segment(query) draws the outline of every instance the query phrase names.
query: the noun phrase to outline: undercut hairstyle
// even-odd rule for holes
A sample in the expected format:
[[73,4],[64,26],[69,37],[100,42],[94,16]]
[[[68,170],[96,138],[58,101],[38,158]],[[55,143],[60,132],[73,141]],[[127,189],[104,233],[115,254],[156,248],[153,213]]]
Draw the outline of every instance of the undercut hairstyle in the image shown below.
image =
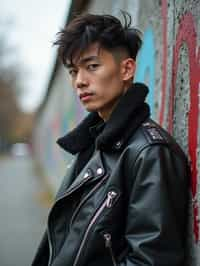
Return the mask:
[[62,61],[65,66],[73,65],[73,60],[75,56],[80,56],[81,52],[85,51],[91,44],[98,43],[100,48],[103,48],[107,50],[112,53],[119,49],[123,49],[129,56],[135,60],[139,50],[142,44],[142,34],[137,28],[131,27],[132,21],[131,17],[129,13],[121,10],[123,17],[124,22],[123,25],[119,19],[111,15],[82,14],[77,16],[68,24],[62,30],[57,33],[57,38],[53,45],[58,45],[58,54]]

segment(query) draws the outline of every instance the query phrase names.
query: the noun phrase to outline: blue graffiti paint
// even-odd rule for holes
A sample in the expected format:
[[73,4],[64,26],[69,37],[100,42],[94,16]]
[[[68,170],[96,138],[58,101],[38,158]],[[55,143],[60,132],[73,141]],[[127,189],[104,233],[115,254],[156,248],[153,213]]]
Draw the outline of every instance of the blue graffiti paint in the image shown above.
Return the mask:
[[149,87],[150,92],[149,93],[147,100],[151,107],[152,114],[154,117],[154,98],[155,78],[155,54],[154,35],[153,31],[150,27],[144,32],[143,45],[138,55],[136,73],[135,78],[135,82],[142,82],[146,83]]

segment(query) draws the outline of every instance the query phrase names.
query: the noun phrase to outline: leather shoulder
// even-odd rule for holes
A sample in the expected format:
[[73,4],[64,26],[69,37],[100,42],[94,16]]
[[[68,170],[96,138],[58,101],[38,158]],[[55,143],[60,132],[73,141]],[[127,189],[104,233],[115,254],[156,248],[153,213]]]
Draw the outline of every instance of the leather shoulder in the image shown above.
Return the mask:
[[166,144],[171,142],[171,136],[162,128],[154,121],[152,119],[148,119],[148,120],[142,123],[141,128],[148,143],[151,144],[158,143],[162,144]]
[[162,145],[166,146],[179,156],[181,156],[184,160],[188,160],[186,155],[180,146],[177,142],[172,135],[171,135],[163,128],[153,120],[149,118],[144,122],[141,125],[135,133],[130,140],[130,144],[136,153],[140,152],[140,151],[149,146],[156,145]]
[[169,143],[169,138],[167,133],[157,124],[153,120],[149,119],[146,120],[146,121],[142,123],[130,138],[127,146],[134,150],[135,153],[139,152],[144,148],[151,145],[156,144],[165,144]]

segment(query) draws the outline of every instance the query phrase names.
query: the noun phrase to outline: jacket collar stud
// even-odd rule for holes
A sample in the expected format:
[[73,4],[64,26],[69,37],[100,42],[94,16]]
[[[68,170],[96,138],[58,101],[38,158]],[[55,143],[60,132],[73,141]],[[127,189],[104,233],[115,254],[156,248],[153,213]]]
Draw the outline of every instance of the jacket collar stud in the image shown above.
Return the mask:
[[89,173],[87,172],[86,172],[83,177],[83,179],[85,179],[89,177]]
[[92,176],[92,172],[91,169],[87,169],[87,170],[83,176],[83,179],[86,179],[91,177]]
[[117,141],[114,145],[115,150],[116,149],[120,149],[122,145],[122,141],[118,140],[120,141]]
[[96,171],[97,175],[102,175],[103,171],[103,170],[100,166]]

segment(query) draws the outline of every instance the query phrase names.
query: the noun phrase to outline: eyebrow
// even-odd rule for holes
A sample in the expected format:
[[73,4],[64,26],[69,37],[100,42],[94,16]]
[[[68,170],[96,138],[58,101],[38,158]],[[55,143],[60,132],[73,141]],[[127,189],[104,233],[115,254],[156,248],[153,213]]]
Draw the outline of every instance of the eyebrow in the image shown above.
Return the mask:
[[[87,56],[89,57],[82,58],[77,62],[80,64],[84,64],[90,61],[96,60],[100,61],[99,60],[98,56]],[[75,67],[75,64],[71,63],[67,63],[66,65],[68,69],[69,68]]]

